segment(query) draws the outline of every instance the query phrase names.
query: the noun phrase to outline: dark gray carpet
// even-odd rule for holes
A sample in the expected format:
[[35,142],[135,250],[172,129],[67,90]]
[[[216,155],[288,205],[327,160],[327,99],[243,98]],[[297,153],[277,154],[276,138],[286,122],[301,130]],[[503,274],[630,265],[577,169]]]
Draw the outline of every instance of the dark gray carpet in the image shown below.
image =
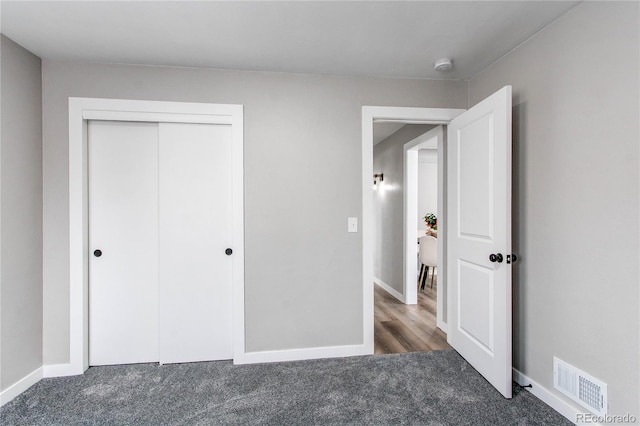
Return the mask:
[[453,350],[254,365],[234,366],[229,361],[167,365],[147,364],[120,366],[94,367],[81,376],[43,380],[0,409],[1,425],[201,425],[224,424],[304,425],[322,424],[341,425],[351,424],[364,425],[408,424],[423,425],[559,425],[571,423],[519,386],[514,385],[514,398],[507,401]]

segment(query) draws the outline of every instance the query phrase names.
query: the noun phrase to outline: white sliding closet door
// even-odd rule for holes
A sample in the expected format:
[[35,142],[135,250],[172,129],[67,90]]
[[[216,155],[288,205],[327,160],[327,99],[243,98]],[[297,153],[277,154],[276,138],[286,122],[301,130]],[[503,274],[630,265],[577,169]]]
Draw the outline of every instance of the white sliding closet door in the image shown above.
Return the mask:
[[145,123],[91,121],[88,125],[89,225],[89,365],[107,365],[158,361],[158,149],[158,123]]
[[224,250],[232,247],[231,184],[231,125],[160,123],[159,166],[160,293],[160,363],[167,363],[227,359],[233,358],[232,342],[231,279],[232,258]]
[[171,363],[226,359],[232,358],[232,259],[225,249],[232,248],[231,129],[230,125],[91,121],[88,127],[89,159],[89,365],[101,365],[149,362]]

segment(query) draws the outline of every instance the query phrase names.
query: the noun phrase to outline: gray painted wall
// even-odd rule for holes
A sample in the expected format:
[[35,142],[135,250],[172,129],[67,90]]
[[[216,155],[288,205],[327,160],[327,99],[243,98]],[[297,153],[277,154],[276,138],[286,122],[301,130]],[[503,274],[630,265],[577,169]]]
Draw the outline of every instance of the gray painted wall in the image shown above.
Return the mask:
[[41,60],[3,35],[0,40],[1,69],[0,146],[1,151],[0,204],[1,209],[0,278],[0,390],[3,390],[42,366],[42,135]]
[[43,66],[44,192],[44,364],[67,363],[69,355],[68,131],[68,96],[243,104],[245,115],[245,242],[246,347],[248,351],[257,351],[356,344],[362,344],[362,235],[347,233],[347,216],[361,217],[361,106],[369,105],[443,107],[460,108],[466,105],[466,82],[359,78],[335,76],[93,64],[44,60]]
[[383,185],[374,192],[373,202],[374,262],[374,277],[380,280],[403,295],[403,270],[404,266],[403,255],[404,223],[404,144],[410,141],[434,127],[433,125],[406,125],[374,147],[373,156],[373,173],[384,173]]
[[556,356],[609,384],[610,414],[638,414],[639,344],[639,173],[639,48],[638,3],[585,2],[569,12],[534,38],[470,81],[469,104],[473,105],[504,85],[511,84],[514,90],[514,174],[514,251],[520,253],[522,261],[514,266],[514,366],[548,389],[553,389],[552,357]]

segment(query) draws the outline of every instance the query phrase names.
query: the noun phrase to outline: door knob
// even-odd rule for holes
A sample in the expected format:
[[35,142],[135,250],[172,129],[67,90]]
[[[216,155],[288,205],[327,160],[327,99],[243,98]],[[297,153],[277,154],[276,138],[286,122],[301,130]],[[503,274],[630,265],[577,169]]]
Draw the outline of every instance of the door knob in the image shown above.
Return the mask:
[[234,251],[230,248],[228,248],[225,250],[225,254],[227,255],[231,255],[233,252]]
[[101,257],[102,253],[103,252],[99,249],[95,249],[93,253],[95,257]]
[[492,254],[489,256],[489,260],[493,263],[497,262],[498,263],[502,263],[504,259],[503,260],[503,255],[499,253],[495,254]]

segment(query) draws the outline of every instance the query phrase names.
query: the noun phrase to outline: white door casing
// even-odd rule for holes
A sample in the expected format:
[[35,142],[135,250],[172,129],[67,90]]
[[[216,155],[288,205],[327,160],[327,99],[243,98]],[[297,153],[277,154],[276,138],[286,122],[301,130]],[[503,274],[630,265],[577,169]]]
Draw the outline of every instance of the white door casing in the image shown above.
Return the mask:
[[69,257],[70,261],[69,304],[69,363],[48,366],[48,377],[82,374],[89,366],[89,294],[88,181],[88,120],[135,122],[207,123],[231,125],[232,153],[232,217],[233,253],[231,257],[233,289],[233,356],[235,364],[246,358],[244,335],[244,235],[243,154],[243,105],[237,105],[92,98],[69,98]]
[[[512,268],[510,263],[511,245],[511,86],[507,86],[451,121],[448,131],[448,257],[448,342],[503,395],[510,399],[512,392]],[[503,256],[502,263],[490,261],[490,254]]]
[[97,121],[88,124],[89,184],[90,201],[89,206],[89,245],[91,253],[89,257],[89,352],[91,366],[131,363],[154,362],[158,360],[158,176],[158,123],[148,123]]
[[225,250],[232,247],[231,138],[231,125],[160,123],[159,156],[159,227],[160,231],[159,268],[160,363],[170,363],[229,359],[233,358],[232,337],[232,285],[232,257],[225,254]]

